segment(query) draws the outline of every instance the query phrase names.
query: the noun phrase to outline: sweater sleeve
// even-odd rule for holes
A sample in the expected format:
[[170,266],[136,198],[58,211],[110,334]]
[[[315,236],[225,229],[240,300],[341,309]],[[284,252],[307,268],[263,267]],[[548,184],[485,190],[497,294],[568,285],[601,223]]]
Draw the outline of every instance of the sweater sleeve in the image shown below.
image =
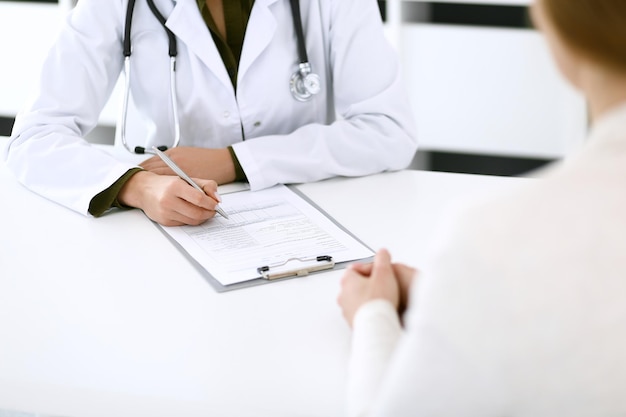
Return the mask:
[[108,188],[94,196],[90,202],[88,212],[95,217],[101,217],[105,212],[114,207],[125,208],[118,200],[117,197],[122,188],[131,177],[136,173],[142,170],[141,168],[133,168],[129,170],[113,184]]
[[357,312],[354,319],[352,344],[349,368],[347,399],[347,413],[348,417],[364,416],[368,414],[372,401],[376,397],[389,362],[402,331],[398,315],[391,303],[383,299],[371,301],[363,305]]

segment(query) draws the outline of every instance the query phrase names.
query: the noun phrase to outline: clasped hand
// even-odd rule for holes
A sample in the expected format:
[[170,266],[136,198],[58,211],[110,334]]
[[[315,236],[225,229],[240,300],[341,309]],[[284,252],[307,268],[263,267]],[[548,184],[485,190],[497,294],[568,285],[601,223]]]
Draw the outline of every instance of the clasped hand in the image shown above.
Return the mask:
[[402,264],[393,264],[389,253],[385,248],[377,252],[373,264],[353,264],[348,267],[341,281],[341,290],[337,300],[342,310],[343,316],[351,327],[355,314],[361,306],[371,300],[382,299],[390,301],[400,316],[407,307],[410,287],[416,275],[416,269]]

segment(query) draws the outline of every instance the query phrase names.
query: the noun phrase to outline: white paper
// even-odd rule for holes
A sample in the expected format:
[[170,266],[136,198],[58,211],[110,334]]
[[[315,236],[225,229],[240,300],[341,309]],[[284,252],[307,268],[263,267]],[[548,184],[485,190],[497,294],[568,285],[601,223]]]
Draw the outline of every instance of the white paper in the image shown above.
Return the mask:
[[[260,278],[257,268],[265,266],[272,268],[278,268],[286,262],[290,265],[301,262],[292,259],[310,259],[319,256],[331,256],[336,263],[358,260],[372,256],[373,252],[336,224],[301,197],[283,185],[260,191],[244,191],[223,195],[221,206],[229,215],[228,220],[218,215],[201,225],[197,226],[161,227],[175,240],[204,268],[218,281],[223,285],[227,285]],[[301,263],[307,266],[311,261]]]

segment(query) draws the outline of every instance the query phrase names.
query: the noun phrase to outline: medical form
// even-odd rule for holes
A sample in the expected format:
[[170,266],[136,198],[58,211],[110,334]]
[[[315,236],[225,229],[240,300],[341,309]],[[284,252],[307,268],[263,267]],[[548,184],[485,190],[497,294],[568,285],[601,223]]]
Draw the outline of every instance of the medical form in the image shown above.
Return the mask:
[[295,275],[305,275],[307,271],[323,269],[323,265],[333,266],[342,263],[370,258],[374,255],[373,251],[299,194],[283,184],[260,191],[243,191],[222,195],[222,207],[229,215],[229,220],[218,215],[199,226],[160,227],[190,256],[216,280],[223,286],[264,278],[264,271],[282,271],[282,276]]

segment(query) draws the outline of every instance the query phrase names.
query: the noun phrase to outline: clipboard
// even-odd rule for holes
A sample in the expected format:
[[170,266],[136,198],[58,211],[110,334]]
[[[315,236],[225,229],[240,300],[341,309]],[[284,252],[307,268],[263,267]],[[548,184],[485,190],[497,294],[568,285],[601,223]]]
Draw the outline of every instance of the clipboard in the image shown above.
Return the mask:
[[277,264],[258,267],[257,271],[264,280],[272,280],[289,277],[301,277],[306,276],[311,273],[335,268],[335,263],[331,255],[322,255],[310,258],[290,258]]
[[[288,189],[311,206],[332,223],[336,227],[356,241],[370,252],[370,256],[349,261],[336,262],[333,256],[323,253],[304,258],[300,257],[294,257],[283,259],[277,262],[259,265],[256,268],[259,277],[243,281],[224,285],[219,281],[193,256],[174,238],[155,222],[153,222],[157,227],[187,259],[207,282],[219,293],[268,284],[290,279],[301,278],[311,275],[344,268],[354,262],[372,262],[374,257],[374,251],[309,198],[294,186],[289,184]],[[221,189],[220,194],[225,194]]]

